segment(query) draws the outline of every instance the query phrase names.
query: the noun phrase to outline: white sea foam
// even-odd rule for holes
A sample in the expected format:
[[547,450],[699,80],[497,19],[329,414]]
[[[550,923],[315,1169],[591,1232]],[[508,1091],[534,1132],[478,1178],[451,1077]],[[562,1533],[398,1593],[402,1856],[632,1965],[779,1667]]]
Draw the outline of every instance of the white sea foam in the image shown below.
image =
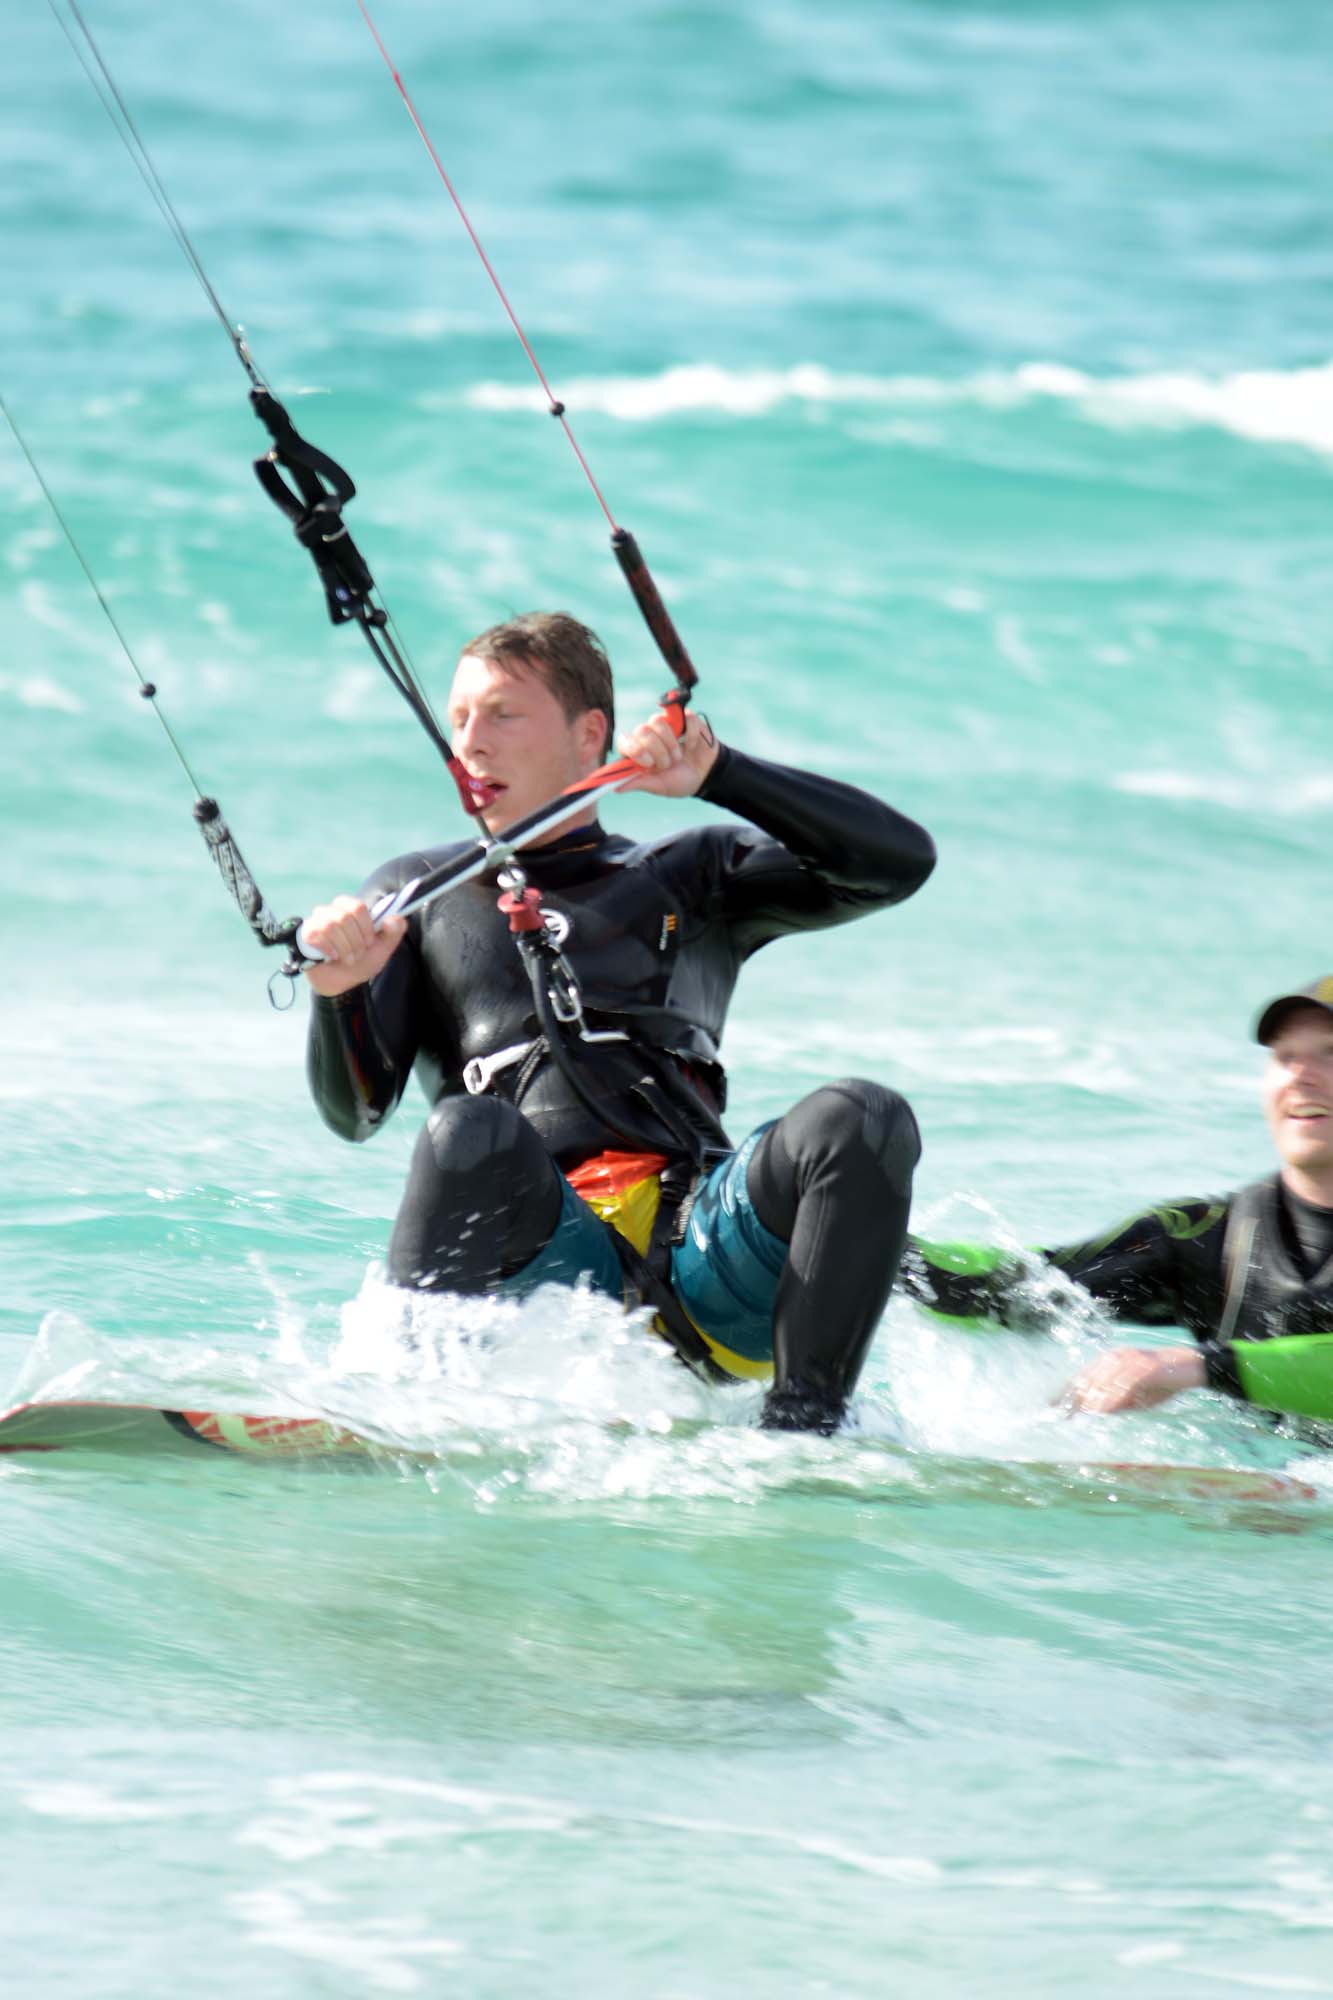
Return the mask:
[[58,543],[59,533],[54,525],[46,523],[10,534],[3,552],[6,565],[16,571],[26,571],[32,568],[37,560]]
[[71,714],[82,713],[84,705],[77,695],[49,677],[42,675],[32,675],[12,680],[0,674],[0,694],[11,693],[20,705],[30,708],[51,710]]
[[[599,412],[627,422],[641,422],[697,412],[716,412],[740,418],[765,416],[784,405],[914,408],[978,407],[1003,410],[1041,401],[1068,404],[1089,420],[1117,429],[1211,427],[1263,443],[1293,444],[1333,454],[1333,363],[1290,370],[1245,370],[1214,378],[1181,370],[1098,377],[1057,363],[1033,361],[1009,370],[988,370],[955,379],[839,373],[813,361],[782,369],[730,369],[708,362],[677,365],[648,376],[583,377],[567,382],[561,391],[574,413]],[[471,408],[494,411],[545,409],[542,390],[517,381],[474,384],[464,398]]]
[[24,615],[34,623],[69,640],[86,645],[87,626],[70,617],[65,608],[66,598],[61,594],[53,594],[46,584],[36,578],[25,581],[19,593],[19,601]]
[[1267,774],[1249,777],[1164,767],[1117,774],[1112,781],[1113,789],[1124,793],[1182,803],[1209,803],[1235,812],[1300,816],[1328,809],[1333,803],[1333,777],[1321,773],[1286,778],[1278,789]]
[[814,1832],[791,1833],[780,1827],[737,1820],[598,1804],[594,1810],[576,1801],[349,1769],[269,1781],[269,1806],[240,1832],[240,1843],[266,1850],[288,1865],[299,1865],[341,1850],[366,1853],[448,1842],[469,1831],[574,1834],[612,1820],[641,1839],[645,1833],[686,1834],[697,1842],[756,1845],[808,1856],[917,1890],[938,1886],[944,1878],[938,1863],[923,1855],[878,1853]]
[[164,1805],[120,1798],[104,1787],[78,1782],[55,1782],[29,1786],[22,1793],[23,1800],[31,1812],[42,1816],[86,1823],[116,1825],[171,1816],[172,1809]]
[[1183,1956],[1185,1946],[1178,1940],[1161,1940],[1127,1948],[1115,1954],[1115,1963],[1128,1968],[1136,1968],[1170,1962]]
[[[311,1884],[287,1888],[267,1887],[229,1897],[230,1907],[256,1945],[329,1967],[338,1981],[351,1980],[359,1991],[414,1993],[436,1984],[439,1962],[457,1958],[464,1948],[453,1938],[412,1935],[403,1922],[348,1922],[327,1905],[334,1899]],[[419,1965],[438,1968],[428,1980],[417,1971]]]

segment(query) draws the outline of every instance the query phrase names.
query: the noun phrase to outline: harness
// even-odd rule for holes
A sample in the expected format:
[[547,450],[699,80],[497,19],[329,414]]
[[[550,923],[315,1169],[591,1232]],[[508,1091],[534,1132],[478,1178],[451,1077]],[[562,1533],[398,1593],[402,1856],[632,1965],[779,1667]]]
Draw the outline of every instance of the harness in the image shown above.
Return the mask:
[[[597,1154],[566,1175],[576,1192],[609,1224],[630,1300],[651,1307],[658,1330],[692,1369],[718,1380],[727,1375],[674,1296],[669,1281],[672,1249],[682,1240],[691,1207],[718,1139],[706,1129],[685,1073],[670,1052],[656,1049],[622,1028],[597,1029],[588,1025],[579,980],[563,949],[570,925],[560,912],[542,908],[539,891],[527,884],[519,868],[509,867],[500,878],[505,890],[499,900],[528,974],[538,1032],[533,1038],[472,1058],[462,1071],[465,1089],[476,1095],[500,1088],[516,1108],[548,1060],[597,1123],[624,1141],[627,1150]],[[641,1130],[618,1109],[613,1113],[587,1070],[588,1056],[611,1044],[633,1055],[640,1074],[627,1093],[653,1121]],[[656,1150],[662,1130],[675,1142],[670,1155]]]
[[565,1175],[575,1191],[612,1231],[612,1239],[621,1267],[627,1306],[648,1306],[654,1313],[654,1328],[672,1346],[678,1357],[696,1372],[714,1381],[731,1379],[700,1332],[681,1307],[670,1286],[671,1251],[683,1238],[702,1172],[658,1153],[625,1153],[610,1151],[590,1157]]
[[1222,1260],[1225,1288],[1222,1314],[1217,1335],[1218,1342],[1229,1343],[1233,1340],[1253,1267],[1253,1248],[1262,1213],[1262,1196],[1271,1183],[1261,1183],[1240,1191],[1230,1205],[1224,1229]]
[[1308,1277],[1290,1256],[1279,1225],[1279,1178],[1271,1177],[1240,1190],[1229,1204],[1222,1247],[1223,1303],[1216,1339],[1222,1343],[1322,1333],[1333,1327],[1333,1259]]

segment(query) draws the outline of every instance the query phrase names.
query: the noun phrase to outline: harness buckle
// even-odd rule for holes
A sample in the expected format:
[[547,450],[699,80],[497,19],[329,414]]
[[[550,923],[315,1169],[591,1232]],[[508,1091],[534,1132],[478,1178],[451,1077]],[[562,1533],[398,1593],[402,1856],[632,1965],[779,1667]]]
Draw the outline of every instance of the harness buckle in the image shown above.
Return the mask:
[[583,1029],[583,1012],[581,992],[577,978],[564,955],[557,950],[553,959],[548,991],[556,1019],[564,1025],[576,1026],[582,1035]]
[[524,1060],[536,1044],[531,1041],[513,1045],[487,1055],[472,1057],[465,1065],[462,1074],[463,1086],[470,1095],[484,1094],[489,1090],[496,1075]]

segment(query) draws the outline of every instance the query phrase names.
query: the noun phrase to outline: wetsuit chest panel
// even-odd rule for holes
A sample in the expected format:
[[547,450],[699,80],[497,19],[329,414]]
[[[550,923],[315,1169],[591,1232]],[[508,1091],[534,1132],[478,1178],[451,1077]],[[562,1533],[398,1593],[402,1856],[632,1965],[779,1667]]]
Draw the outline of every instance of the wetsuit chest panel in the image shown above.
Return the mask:
[[1304,1201],[1282,1186],[1279,1193],[1299,1266],[1310,1283],[1318,1287],[1333,1281],[1333,1210]]
[[[667,1130],[635,1109],[644,1072],[643,1049],[672,1051],[704,1070],[714,1062],[739,966],[714,888],[732,832],[718,827],[695,830],[648,849],[588,831],[526,859],[527,879],[541,893],[542,905],[569,920],[563,950],[578,979],[590,1025],[623,1029],[632,1042],[598,1047],[596,1092],[607,1107],[607,1126],[596,1126],[554,1064],[546,1062],[523,1082],[522,1108],[556,1158],[564,1162],[633,1135],[670,1153],[680,1149]],[[416,1074],[429,1100],[458,1087],[465,1063],[531,1042],[538,1029],[528,975],[491,882],[482,879],[429,906],[413,926],[418,972],[412,984],[412,1018],[393,1036],[397,1046],[413,1046]],[[705,1119],[715,1143],[724,1142],[713,1104]],[[518,1081],[516,1068],[499,1087],[510,1088]],[[683,1007],[676,998],[681,987],[691,996]]]
[[[639,1058],[604,1042],[587,1061],[608,1101],[644,1095],[643,1069],[666,1062],[671,1090],[683,1075],[687,1092],[702,1095],[707,1145],[730,1146],[716,1119],[721,1078],[712,1070],[740,966],[751,953],[775,939],[840,924],[913,895],[935,864],[933,843],[917,824],[850,785],[752,758],[723,745],[700,798],[739,816],[736,823],[700,825],[644,846],[587,826],[524,854],[522,865],[547,904],[572,918],[567,954],[580,983],[591,1027],[628,1030]],[[494,884],[471,883],[429,907],[411,924],[407,942],[368,987],[312,1009],[306,1069],[325,1122],[347,1139],[364,1140],[391,1114],[414,1067],[430,1098],[461,1089],[465,1064],[531,1039],[535,1026],[524,968],[494,901]],[[625,1142],[624,1118],[599,1121],[566,1076],[563,1104],[545,1064],[521,1106],[558,1162],[574,1146],[580,1157]],[[469,842],[415,852],[385,864],[362,888],[367,903],[468,852]],[[631,1143],[681,1149],[681,1130],[649,1136],[636,1121]]]
[[1228,1222],[1228,1258],[1244,1258],[1244,1268],[1236,1273],[1238,1292],[1231,1338],[1254,1341],[1333,1332],[1333,1261],[1328,1261],[1312,1276],[1307,1276],[1299,1263],[1297,1249],[1284,1224],[1278,1178],[1274,1177],[1243,1190],[1234,1198]]
[[[624,853],[596,856],[582,880],[572,869],[529,863],[529,879],[542,893],[543,905],[567,918],[571,929],[563,949],[581,982],[587,1007],[638,1012],[678,1011],[720,1038],[737,970],[723,927],[700,917],[639,851],[623,843]],[[425,979],[421,1047],[446,1063],[492,1051],[532,1032],[532,1007],[526,974],[492,884],[477,881],[427,909],[421,921],[420,947]],[[677,1007],[673,985],[686,985],[695,1004]],[[705,993],[712,1003],[706,1010],[697,1003]]]

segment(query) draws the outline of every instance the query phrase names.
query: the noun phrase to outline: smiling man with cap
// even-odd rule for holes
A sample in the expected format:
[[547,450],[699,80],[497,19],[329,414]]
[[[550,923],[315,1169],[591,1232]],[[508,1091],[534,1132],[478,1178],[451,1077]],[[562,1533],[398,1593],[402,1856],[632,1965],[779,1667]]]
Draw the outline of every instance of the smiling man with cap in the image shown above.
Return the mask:
[[[1071,1410],[1115,1412],[1155,1405],[1187,1389],[1210,1387],[1285,1415],[1333,1420],[1333,974],[1270,1000],[1258,1017],[1253,1037],[1268,1050],[1262,1097],[1279,1162],[1278,1171],[1228,1196],[1172,1202],[1141,1211],[1093,1241],[1035,1253],[1071,1278],[1120,1319],[1145,1325],[1180,1326],[1194,1336],[1194,1345],[1116,1348],[1098,1358],[1069,1385],[1065,1400]],[[1030,1284],[1034,1260],[976,1246],[916,1242],[903,1271],[903,1285],[926,1309],[948,1318],[1035,1327]]]

